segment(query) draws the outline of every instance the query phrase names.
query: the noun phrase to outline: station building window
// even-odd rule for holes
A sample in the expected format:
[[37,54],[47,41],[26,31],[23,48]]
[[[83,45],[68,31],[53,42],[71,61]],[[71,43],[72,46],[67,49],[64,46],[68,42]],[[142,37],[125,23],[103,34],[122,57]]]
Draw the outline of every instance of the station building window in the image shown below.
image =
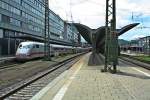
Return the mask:
[[7,38],[16,36],[15,35],[15,32],[7,30],[5,30],[4,32],[4,36]]
[[2,15],[2,19],[1,17],[2,21],[2,22],[6,23],[10,23],[10,17],[5,15]]
[[18,9],[14,7],[13,7],[10,5],[2,1],[0,1],[0,7],[4,9],[9,11],[18,15],[21,15],[21,11]]
[[21,15],[21,11],[13,7],[11,7],[11,12],[12,12],[18,15]]
[[3,31],[4,30],[0,29],[0,38],[3,38]]
[[32,21],[33,22],[44,26],[44,22],[43,21],[32,16],[24,12],[22,12],[22,16],[26,18],[28,21]]
[[42,10],[37,9],[40,7],[34,8],[32,6],[25,2],[22,2],[22,6],[26,8],[28,10],[41,17],[44,18],[44,14],[41,12],[40,11]]
[[19,4],[21,4],[21,0],[12,0],[15,2]]
[[10,23],[17,26],[21,26],[21,21],[11,18],[10,19]]
[[2,20],[2,15],[0,13],[0,23]]

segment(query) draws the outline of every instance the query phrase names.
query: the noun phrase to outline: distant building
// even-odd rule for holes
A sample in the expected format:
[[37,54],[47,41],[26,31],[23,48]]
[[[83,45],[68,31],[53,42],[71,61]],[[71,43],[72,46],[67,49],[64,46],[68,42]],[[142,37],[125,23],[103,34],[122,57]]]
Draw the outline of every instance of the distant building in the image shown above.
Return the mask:
[[[12,37],[27,36],[37,37],[41,38],[44,36],[45,14],[44,0],[0,0],[0,55],[14,55],[18,45],[21,41],[25,41],[25,39],[12,38]],[[60,41],[60,43],[66,42],[68,45],[73,43],[72,41],[78,42],[78,32],[76,28],[74,26],[64,22],[60,17],[53,12],[54,11],[49,10],[50,36],[51,39],[53,40]],[[66,25],[66,29],[65,27]]]
[[142,47],[142,51],[146,54],[149,54],[150,56],[150,36],[146,36],[148,37],[145,37],[138,39],[138,46]]
[[82,47],[86,48],[87,47],[91,47],[91,45],[86,42],[82,42],[81,45]]
[[138,52],[150,55],[150,36],[145,36],[147,37],[143,37],[135,40],[131,40],[131,41],[125,44],[121,44],[120,46],[122,51],[126,51],[129,50],[132,52]]

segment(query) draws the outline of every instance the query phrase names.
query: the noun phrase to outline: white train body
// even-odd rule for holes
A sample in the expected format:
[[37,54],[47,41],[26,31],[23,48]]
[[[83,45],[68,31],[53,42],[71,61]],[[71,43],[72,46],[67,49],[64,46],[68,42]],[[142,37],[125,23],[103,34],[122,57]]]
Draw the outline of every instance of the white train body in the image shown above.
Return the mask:
[[42,43],[32,42],[24,42],[20,43],[16,52],[16,59],[19,60],[27,60],[32,59],[37,57],[41,57],[44,56],[44,51],[43,53],[44,49],[44,45]]
[[[17,51],[16,52],[16,59],[19,60],[28,60],[40,57],[43,57],[44,55],[44,43],[34,42],[21,42],[18,47]],[[62,54],[69,53],[73,53],[73,51],[78,52],[82,52],[86,50],[85,48],[77,47],[67,46],[52,44],[50,46],[51,51],[50,49],[51,53],[50,52],[51,56],[56,56]]]

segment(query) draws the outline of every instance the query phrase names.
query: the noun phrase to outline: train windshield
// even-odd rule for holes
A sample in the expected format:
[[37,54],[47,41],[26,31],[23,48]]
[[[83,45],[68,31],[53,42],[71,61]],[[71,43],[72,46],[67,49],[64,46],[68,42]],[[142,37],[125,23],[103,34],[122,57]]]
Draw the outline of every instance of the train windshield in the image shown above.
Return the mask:
[[19,48],[23,47],[21,46],[23,45],[19,45]]
[[19,48],[25,49],[32,48],[32,46],[30,45],[24,45],[23,47],[22,43],[20,46],[19,44]]

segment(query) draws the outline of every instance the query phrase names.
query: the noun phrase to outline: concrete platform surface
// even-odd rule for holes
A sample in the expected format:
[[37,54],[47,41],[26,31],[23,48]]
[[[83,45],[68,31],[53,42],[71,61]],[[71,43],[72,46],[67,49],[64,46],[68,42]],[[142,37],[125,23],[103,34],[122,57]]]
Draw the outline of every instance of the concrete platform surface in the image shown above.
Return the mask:
[[[146,57],[146,54],[145,54],[138,52],[121,52],[121,54],[132,56],[144,56],[145,55]],[[147,56],[148,56],[149,55],[147,55]]]
[[33,97],[31,100],[150,100],[150,71],[140,67],[138,67],[129,63],[122,61],[119,62],[118,71],[116,74],[112,74],[108,72],[107,73],[103,73],[100,71],[103,67],[105,65],[93,66],[88,66],[89,59],[90,55],[90,54],[91,53],[87,54],[83,57],[75,64],[74,64],[72,68],[68,70],[63,73],[57,78],[52,82],[49,84]]
[[0,57],[0,61],[5,60],[14,59],[16,57],[14,56],[10,56],[6,57],[8,56],[2,57],[4,56]]

